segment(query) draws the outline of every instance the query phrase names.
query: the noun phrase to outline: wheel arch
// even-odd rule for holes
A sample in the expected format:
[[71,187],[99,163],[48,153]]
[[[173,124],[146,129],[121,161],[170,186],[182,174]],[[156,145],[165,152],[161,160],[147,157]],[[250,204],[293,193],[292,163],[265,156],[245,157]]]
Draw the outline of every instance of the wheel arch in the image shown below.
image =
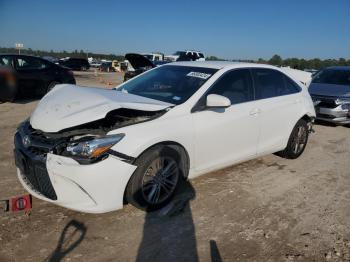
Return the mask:
[[140,153],[135,159],[139,158],[140,156],[149,150],[155,147],[160,146],[168,146],[174,149],[179,152],[181,161],[180,166],[182,173],[183,177],[186,179],[187,179],[190,167],[190,159],[189,154],[185,147],[179,143],[174,141],[166,140],[168,141],[164,141],[158,142],[150,146],[149,146]]
[[[179,158],[182,160],[180,164],[180,168],[183,178],[187,180],[189,172],[190,164],[190,158],[188,152],[184,146],[179,143],[174,141],[167,140],[165,141],[158,142],[150,146],[149,146],[140,153],[139,153],[137,157],[135,157],[133,163],[143,154],[149,150],[155,147],[160,146],[168,146],[173,148],[178,151],[181,157]],[[123,201],[124,204],[128,203],[127,199],[126,201],[126,196],[127,186],[124,188]],[[131,175],[127,184],[128,185],[130,181],[133,177]]]

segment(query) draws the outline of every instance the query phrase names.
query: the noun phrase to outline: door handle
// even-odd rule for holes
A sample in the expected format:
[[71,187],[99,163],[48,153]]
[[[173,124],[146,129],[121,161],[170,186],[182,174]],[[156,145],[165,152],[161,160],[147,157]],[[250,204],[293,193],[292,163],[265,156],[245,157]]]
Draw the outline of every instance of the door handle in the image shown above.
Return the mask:
[[260,114],[261,112],[261,110],[259,109],[254,109],[252,110],[251,110],[249,114],[252,116],[256,116]]
[[301,99],[298,98],[294,100],[294,104],[297,104],[301,102]]

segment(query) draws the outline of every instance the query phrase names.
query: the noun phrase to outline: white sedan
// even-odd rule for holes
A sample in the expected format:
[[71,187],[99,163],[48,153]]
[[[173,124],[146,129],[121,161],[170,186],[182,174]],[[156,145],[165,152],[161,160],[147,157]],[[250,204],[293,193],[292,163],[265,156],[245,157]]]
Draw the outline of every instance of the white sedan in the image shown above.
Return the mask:
[[208,172],[271,153],[293,159],[299,157],[305,149],[315,112],[312,101],[306,88],[299,81],[276,67],[258,64],[207,61],[203,62],[177,62],[152,69],[122,84],[114,90],[81,87],[73,85],[58,85],[43,98],[29,119],[20,125],[15,136],[15,154],[18,177],[24,187],[35,197],[75,210],[93,213],[102,213],[122,208],[124,203],[129,203],[144,210],[156,210],[170,201],[181,179],[192,178]]

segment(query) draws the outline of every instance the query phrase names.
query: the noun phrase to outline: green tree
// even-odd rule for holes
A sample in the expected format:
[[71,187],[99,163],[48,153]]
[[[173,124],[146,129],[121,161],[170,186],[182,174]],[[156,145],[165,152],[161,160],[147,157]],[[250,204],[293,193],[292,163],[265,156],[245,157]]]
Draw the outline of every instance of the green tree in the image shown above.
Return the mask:
[[272,65],[281,66],[282,64],[282,58],[278,55],[276,54],[267,62]]

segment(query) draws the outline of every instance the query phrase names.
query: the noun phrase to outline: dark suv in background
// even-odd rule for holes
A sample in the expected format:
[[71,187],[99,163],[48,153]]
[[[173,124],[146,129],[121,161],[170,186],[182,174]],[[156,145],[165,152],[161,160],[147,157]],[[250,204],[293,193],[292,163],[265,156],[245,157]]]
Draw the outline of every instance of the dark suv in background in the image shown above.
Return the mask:
[[62,59],[58,61],[58,65],[59,64],[71,69],[71,70],[84,71],[88,70],[90,67],[90,65],[87,59],[79,58],[68,58],[66,59]]
[[0,54],[0,101],[13,101],[16,97],[23,96],[42,96],[52,89],[57,84],[64,83],[75,84],[76,82],[73,75],[73,72],[68,69],[44,59],[38,57],[25,55]]

